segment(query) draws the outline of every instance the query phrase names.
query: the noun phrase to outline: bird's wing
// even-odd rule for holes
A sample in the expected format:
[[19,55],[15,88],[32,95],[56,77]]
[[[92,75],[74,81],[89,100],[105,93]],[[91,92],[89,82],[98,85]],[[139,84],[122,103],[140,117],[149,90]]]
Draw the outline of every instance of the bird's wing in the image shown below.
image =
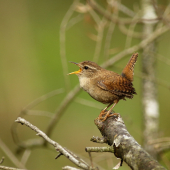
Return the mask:
[[98,81],[98,87],[100,87],[102,89],[110,92],[121,97],[133,98],[133,94],[136,94],[134,87],[133,89],[133,85],[130,81],[116,73],[113,76],[113,71],[112,74],[106,75],[102,78],[100,79],[102,80]]

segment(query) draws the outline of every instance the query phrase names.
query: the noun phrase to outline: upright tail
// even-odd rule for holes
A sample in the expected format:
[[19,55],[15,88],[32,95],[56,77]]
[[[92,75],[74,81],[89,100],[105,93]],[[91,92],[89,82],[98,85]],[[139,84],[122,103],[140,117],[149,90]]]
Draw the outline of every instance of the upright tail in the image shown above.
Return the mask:
[[137,60],[138,54],[139,53],[134,53],[131,57],[129,61],[123,70],[121,75],[123,76],[121,77],[124,77],[132,82],[133,81],[134,69],[135,64]]

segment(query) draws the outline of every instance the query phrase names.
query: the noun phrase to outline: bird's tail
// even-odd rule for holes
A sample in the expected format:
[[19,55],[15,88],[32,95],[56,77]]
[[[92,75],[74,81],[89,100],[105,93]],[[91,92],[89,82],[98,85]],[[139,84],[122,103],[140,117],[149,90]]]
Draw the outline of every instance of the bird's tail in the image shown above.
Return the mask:
[[124,77],[132,82],[133,81],[134,69],[135,64],[137,60],[138,54],[139,53],[134,53],[131,57],[129,61],[125,67],[122,72],[122,77]]

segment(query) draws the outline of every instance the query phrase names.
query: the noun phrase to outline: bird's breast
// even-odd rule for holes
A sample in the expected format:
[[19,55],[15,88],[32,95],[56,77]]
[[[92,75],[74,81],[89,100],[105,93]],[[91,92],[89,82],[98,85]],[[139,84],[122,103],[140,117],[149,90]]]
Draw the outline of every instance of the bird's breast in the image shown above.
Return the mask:
[[90,85],[90,79],[85,77],[79,77],[80,87],[84,89],[83,90],[87,91],[88,92],[90,87],[89,83]]
[[113,102],[117,97],[117,96],[109,92],[110,91],[102,90],[99,86],[98,88],[97,83],[94,79],[90,79],[85,77],[79,77],[80,87],[84,89],[83,90],[87,92],[90,96],[96,100],[105,104],[112,103],[113,103]]

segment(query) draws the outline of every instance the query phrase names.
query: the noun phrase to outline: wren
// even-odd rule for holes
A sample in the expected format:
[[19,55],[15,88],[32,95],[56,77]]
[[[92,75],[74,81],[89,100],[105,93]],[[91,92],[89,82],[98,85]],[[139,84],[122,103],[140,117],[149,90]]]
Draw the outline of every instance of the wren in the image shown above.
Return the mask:
[[[88,61],[84,61],[79,63],[71,62],[80,67],[78,68],[81,68],[77,71],[68,74],[75,74],[79,77],[80,87],[85,91],[93,98],[98,101],[104,104],[108,104],[108,106],[102,110],[98,118],[103,121],[104,121],[109,117],[113,115],[114,114],[110,114],[115,105],[122,99],[128,98],[132,99],[134,94],[136,94],[135,89],[133,86],[132,81],[133,83],[134,67],[137,60],[138,54],[139,53],[134,53],[131,57],[129,61],[123,70],[121,75],[118,74],[112,71],[107,70],[101,67],[94,62]],[[110,110],[105,113],[107,108],[109,107],[111,106]]]

